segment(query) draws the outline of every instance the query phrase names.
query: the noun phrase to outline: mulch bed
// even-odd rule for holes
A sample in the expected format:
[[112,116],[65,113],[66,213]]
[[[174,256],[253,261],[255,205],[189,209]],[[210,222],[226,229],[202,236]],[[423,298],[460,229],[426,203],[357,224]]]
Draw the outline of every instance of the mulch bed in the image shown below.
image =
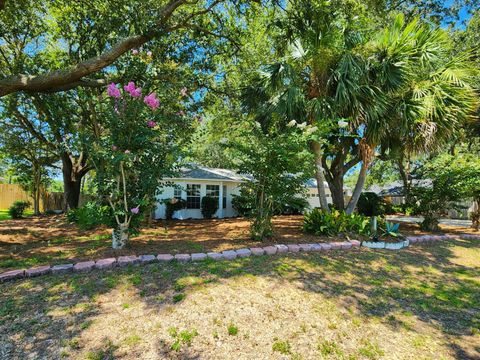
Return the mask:
[[[68,223],[63,215],[32,217],[19,220],[0,221],[0,269],[5,270],[49,264],[53,264],[128,255],[169,253],[220,252],[226,250],[279,244],[342,241],[348,239],[344,237],[329,238],[305,234],[302,231],[302,216],[279,216],[274,219],[275,236],[260,243],[249,239],[249,220],[242,218],[204,220],[179,220],[167,222],[162,220],[156,221],[149,227],[143,229],[140,235],[133,238],[125,249],[119,250],[111,249],[110,229],[104,228],[81,232],[75,224]],[[421,235],[426,233],[419,230],[418,225],[401,223],[400,232],[405,235]],[[471,232],[471,229],[441,225],[442,231],[455,234]]]

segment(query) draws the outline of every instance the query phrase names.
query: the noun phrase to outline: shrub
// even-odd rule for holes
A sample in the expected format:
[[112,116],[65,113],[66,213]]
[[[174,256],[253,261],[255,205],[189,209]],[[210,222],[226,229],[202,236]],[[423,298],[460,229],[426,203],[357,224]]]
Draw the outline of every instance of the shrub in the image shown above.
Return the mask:
[[254,197],[252,196],[247,195],[243,190],[240,195],[232,195],[232,206],[235,211],[241,216],[245,217],[249,217],[254,207]]
[[279,214],[286,215],[299,215],[304,213],[305,209],[307,209],[309,205],[308,201],[306,199],[297,197],[292,197],[292,198],[288,200],[288,202],[279,206]]
[[89,202],[82,206],[74,210],[69,210],[66,215],[68,221],[77,223],[80,229],[85,230],[89,230],[101,225],[105,225],[113,227],[114,225],[112,218],[113,216],[110,206],[106,205],[102,205],[95,202]]
[[[370,221],[370,218],[364,215],[354,213],[349,215],[342,211],[334,210],[329,213],[320,209],[314,209],[304,216],[303,228],[305,232],[317,235],[324,235],[333,236],[342,233],[353,233],[361,235],[370,236],[372,232],[369,225]],[[384,227],[383,222],[379,227]]]
[[357,205],[357,211],[361,214],[367,216],[380,216],[386,213],[386,203],[381,197],[376,194],[372,192],[365,192],[360,195]]
[[206,219],[211,219],[218,209],[219,204],[218,203],[218,199],[212,197],[206,196],[202,198],[201,203],[201,210],[202,216]]
[[[296,196],[292,196],[285,199],[281,202],[275,201],[274,207],[275,209],[275,214],[288,215],[298,215],[303,213],[308,208],[309,204],[307,200]],[[253,194],[249,195],[246,191],[242,191],[240,195],[232,195],[232,206],[237,212],[240,216],[246,217],[250,217],[255,205],[255,197]]]
[[175,212],[182,209],[186,208],[186,200],[182,199],[174,198],[170,199],[163,200],[166,206],[166,217],[167,221],[172,219]]
[[9,215],[14,219],[19,219],[23,217],[23,214],[26,209],[31,205],[31,203],[27,201],[15,201],[10,207],[8,211]]

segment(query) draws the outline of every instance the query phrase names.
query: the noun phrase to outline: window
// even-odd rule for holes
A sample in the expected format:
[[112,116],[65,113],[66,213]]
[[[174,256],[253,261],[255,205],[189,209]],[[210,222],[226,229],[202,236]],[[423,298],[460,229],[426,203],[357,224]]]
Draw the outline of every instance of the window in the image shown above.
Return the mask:
[[187,209],[200,209],[200,184],[187,184]]
[[225,209],[227,204],[227,186],[225,185],[223,185],[223,193],[222,204],[222,208]]
[[206,185],[206,196],[208,196],[214,198],[219,198],[219,185]]
[[174,198],[178,199],[182,199],[182,189],[178,188],[174,188]]

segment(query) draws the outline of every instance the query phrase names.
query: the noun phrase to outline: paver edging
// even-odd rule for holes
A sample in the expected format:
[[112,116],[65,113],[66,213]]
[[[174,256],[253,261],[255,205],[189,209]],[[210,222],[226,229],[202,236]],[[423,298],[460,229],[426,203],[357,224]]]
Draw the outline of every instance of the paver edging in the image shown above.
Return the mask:
[[15,269],[0,273],[0,282],[4,282],[17,279],[21,279],[49,274],[61,274],[80,273],[88,271],[95,271],[133,264],[147,264],[155,262],[160,263],[170,262],[174,260],[182,263],[191,261],[195,262],[204,261],[208,259],[217,260],[232,260],[239,258],[248,257],[252,255],[259,256],[271,256],[277,254],[281,254],[301,252],[324,252],[332,249],[346,251],[353,248],[366,247],[371,244],[376,248],[396,250],[412,245],[427,242],[437,243],[446,240],[456,239],[475,240],[480,240],[480,234],[444,234],[440,235],[432,235],[410,236],[406,237],[404,241],[396,243],[372,242],[353,240],[340,242],[300,244],[278,244],[274,246],[256,247],[233,250],[226,250],[220,253],[215,252],[171,255],[173,254],[144,255],[138,256],[134,255],[128,256],[121,256],[117,258],[106,258],[93,261],[84,261],[76,263],[53,265],[55,266],[47,265],[34,267],[27,269]]

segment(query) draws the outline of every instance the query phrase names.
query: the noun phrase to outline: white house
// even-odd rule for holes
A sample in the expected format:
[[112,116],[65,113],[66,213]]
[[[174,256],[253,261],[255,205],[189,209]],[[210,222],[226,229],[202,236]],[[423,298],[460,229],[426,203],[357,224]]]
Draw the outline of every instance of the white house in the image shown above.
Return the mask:
[[[187,208],[175,212],[173,217],[177,219],[201,219],[201,199],[205,196],[213,197],[218,199],[219,205],[218,209],[214,217],[220,218],[233,217],[238,215],[232,206],[232,197],[240,193],[240,187],[241,183],[246,181],[249,177],[237,173],[231,170],[198,166],[190,169],[182,169],[180,177],[166,179],[176,185],[163,188],[163,192],[157,196],[157,206],[155,212],[155,219],[161,219],[166,217],[166,207],[162,200],[166,199],[179,198],[186,200],[187,204]],[[315,179],[310,179],[305,185],[307,189],[305,195],[308,202],[311,208],[320,207],[320,204]],[[331,197],[327,183],[324,184],[329,203],[331,202]]]
[[162,193],[157,196],[158,201],[155,216],[156,219],[165,218],[166,205],[162,203],[164,199],[180,198],[186,200],[188,208],[174,212],[173,217],[179,219],[201,219],[202,217],[200,204],[203,197],[208,196],[218,198],[219,204],[215,217],[219,218],[232,217],[238,215],[232,206],[232,195],[240,193],[240,184],[246,180],[246,177],[240,175],[230,170],[209,168],[199,166],[191,169],[182,169],[181,174],[178,178],[173,178],[167,179],[176,185],[164,188]]

